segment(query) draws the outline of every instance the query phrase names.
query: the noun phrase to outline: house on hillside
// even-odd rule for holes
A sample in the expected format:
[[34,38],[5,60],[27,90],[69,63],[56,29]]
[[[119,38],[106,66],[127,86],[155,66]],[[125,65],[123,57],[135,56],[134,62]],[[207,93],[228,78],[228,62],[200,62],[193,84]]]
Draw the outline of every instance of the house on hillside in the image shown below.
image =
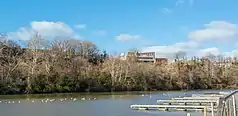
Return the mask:
[[156,63],[161,62],[166,63],[168,62],[168,58],[164,57],[158,57],[157,59],[155,52],[128,52],[126,56],[123,52],[123,56],[121,53],[120,58],[122,60],[126,60],[140,62],[147,62]]

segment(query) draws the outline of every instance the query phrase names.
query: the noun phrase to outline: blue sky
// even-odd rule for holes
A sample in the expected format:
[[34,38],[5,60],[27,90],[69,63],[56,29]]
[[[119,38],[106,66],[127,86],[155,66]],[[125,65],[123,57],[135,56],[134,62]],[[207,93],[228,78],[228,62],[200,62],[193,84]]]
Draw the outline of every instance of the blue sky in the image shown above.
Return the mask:
[[10,39],[17,39],[28,40],[33,31],[36,31],[43,35],[52,37],[57,36],[71,36],[78,39],[93,41],[100,49],[109,51],[110,52],[121,52],[126,51],[131,48],[136,48],[142,51],[155,51],[158,57],[161,56],[170,56],[179,51],[185,51],[189,55],[193,55],[202,56],[211,53],[218,56],[219,54],[231,56],[238,54],[238,24],[238,0],[152,0],[49,0],[39,0],[41,1],[27,0],[22,1],[16,0],[6,0],[1,1],[0,8],[1,19],[0,24],[0,32],[8,33]]

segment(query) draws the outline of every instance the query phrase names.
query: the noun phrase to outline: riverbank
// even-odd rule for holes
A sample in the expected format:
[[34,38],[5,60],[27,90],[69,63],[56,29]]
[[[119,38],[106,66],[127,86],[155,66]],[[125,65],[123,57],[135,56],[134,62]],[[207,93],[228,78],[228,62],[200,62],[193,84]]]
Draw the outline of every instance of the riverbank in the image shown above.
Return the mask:
[[[203,58],[182,59],[176,58],[175,62],[167,63],[162,62],[154,63],[137,62],[129,59],[127,60],[121,60],[114,56],[110,55],[105,51],[100,51],[94,43],[74,40],[75,45],[69,44],[73,41],[54,41],[53,43],[45,43],[49,44],[48,49],[36,49],[35,47],[23,48],[15,42],[0,42],[0,59],[0,94],[26,94],[49,93],[87,92],[106,92],[129,91],[154,91],[177,90],[215,89],[234,89],[238,87],[237,68],[238,70],[237,62],[238,60],[230,60],[222,59],[226,62],[220,64],[211,59]],[[45,42],[43,38],[37,38],[38,36],[29,41],[29,44],[37,40]],[[65,44],[69,47],[62,50],[60,45],[64,45]],[[82,46],[83,48],[77,48],[76,50],[75,46]]]
[[162,91],[129,91],[111,92],[77,92],[59,93],[39,93],[23,94],[25,93],[19,94],[0,94],[0,99],[7,99],[16,97],[17,99],[20,95],[21,98],[27,98],[31,97],[36,98],[43,98],[47,96],[48,97],[56,97],[69,96],[86,95],[84,96],[91,95],[123,95],[147,95],[163,93],[174,93],[183,92],[181,93],[190,92],[203,92],[212,91],[216,92],[219,91],[227,91],[236,90],[234,89],[212,89],[202,90],[198,89],[196,90],[180,90]]

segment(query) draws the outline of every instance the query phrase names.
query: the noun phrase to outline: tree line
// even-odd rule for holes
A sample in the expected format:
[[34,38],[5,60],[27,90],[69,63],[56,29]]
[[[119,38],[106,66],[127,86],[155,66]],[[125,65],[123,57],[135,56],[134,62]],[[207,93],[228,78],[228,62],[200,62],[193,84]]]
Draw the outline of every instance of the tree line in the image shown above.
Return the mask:
[[231,60],[223,59],[219,60],[223,62],[218,62],[217,60],[201,58],[185,59],[176,58],[174,63],[166,63],[162,62],[156,63],[147,63],[137,62],[133,60],[121,60],[108,54],[106,51],[100,51],[93,42],[70,39],[65,40],[60,39],[49,42],[39,35],[34,35],[23,48],[16,42],[3,39],[0,42],[0,94],[22,94],[45,93],[83,92],[99,92],[122,91],[147,91],[170,90],[211,89],[238,88],[238,66],[236,63],[236,59]]

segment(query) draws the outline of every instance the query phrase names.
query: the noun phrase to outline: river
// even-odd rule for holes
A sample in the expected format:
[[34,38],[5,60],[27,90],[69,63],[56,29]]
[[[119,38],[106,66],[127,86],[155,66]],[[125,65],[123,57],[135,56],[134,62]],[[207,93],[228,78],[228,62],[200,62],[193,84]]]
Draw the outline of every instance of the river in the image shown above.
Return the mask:
[[[70,94],[61,94],[39,95],[22,95],[0,96],[1,101],[0,106],[0,116],[184,116],[187,114],[183,112],[150,112],[134,111],[130,109],[130,105],[135,104],[155,104],[157,99],[167,99],[171,97],[188,96],[194,94],[207,92],[209,91],[193,91],[187,92],[176,91],[172,92],[138,92],[116,93],[112,94],[104,93],[98,93],[88,94],[84,93]],[[202,115],[202,113],[195,113],[191,115],[193,116],[198,115]],[[213,90],[208,92],[214,92]]]

